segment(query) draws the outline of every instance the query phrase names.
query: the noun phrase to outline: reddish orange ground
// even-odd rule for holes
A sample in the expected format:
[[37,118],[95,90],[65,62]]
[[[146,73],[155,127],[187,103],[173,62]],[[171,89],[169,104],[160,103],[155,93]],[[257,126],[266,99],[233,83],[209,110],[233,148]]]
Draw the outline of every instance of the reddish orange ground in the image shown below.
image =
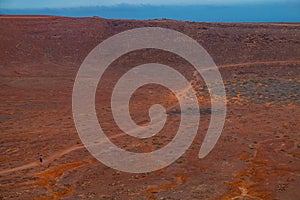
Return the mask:
[[[300,24],[261,23],[253,24],[195,23],[163,20],[135,21],[106,20],[99,18],[26,17],[21,16],[15,17],[0,16],[0,173],[0,199],[190,199],[299,199],[300,173],[300,122]],[[167,52],[148,50],[131,53],[123,56],[111,65],[98,89],[96,107],[100,122],[113,142],[122,148],[137,152],[147,152],[160,148],[169,142],[176,132],[180,114],[174,112],[178,107],[177,102],[173,95],[163,88],[151,85],[138,90],[135,95],[131,109],[133,119],[140,124],[147,123],[147,108],[154,103],[160,103],[169,108],[168,122],[162,132],[151,139],[140,140],[124,135],[115,125],[112,120],[109,97],[112,85],[125,72],[134,66],[149,62],[160,62],[176,68],[194,83],[202,110],[201,122],[198,135],[189,150],[177,161],[164,169],[150,173],[133,174],[116,171],[107,167],[93,158],[82,145],[76,131],[72,117],[71,96],[75,77],[78,69],[85,56],[100,42],[112,35],[133,27],[158,26],[175,29],[189,35],[205,47],[219,67],[226,87],[228,110],[225,126],[220,139],[212,152],[201,161],[198,157],[199,149],[210,119],[210,101],[203,81],[195,79],[192,67],[184,60]],[[38,162],[38,157],[41,152],[46,160],[42,166]]]

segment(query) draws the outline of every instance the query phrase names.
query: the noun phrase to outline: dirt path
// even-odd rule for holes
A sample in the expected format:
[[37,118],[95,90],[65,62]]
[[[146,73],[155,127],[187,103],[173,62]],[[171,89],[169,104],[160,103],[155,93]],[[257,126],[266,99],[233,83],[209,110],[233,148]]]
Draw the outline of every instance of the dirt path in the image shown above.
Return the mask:
[[[300,61],[296,60],[292,61],[263,61],[251,62],[234,64],[220,65],[219,68],[231,67],[244,66],[251,66],[260,64],[269,65],[278,64],[282,65],[293,64],[300,64]],[[49,163],[62,156],[76,150],[84,148],[84,146],[81,146],[75,145],[64,150],[51,155],[51,156],[44,160],[44,164]],[[36,167],[40,165],[41,164],[38,161],[30,163],[21,166],[9,169],[7,169],[0,171],[0,175],[1,175],[22,170]],[[114,139],[123,136],[125,133],[121,134],[118,134],[111,137],[110,138],[110,139]],[[188,88],[183,89],[181,94],[187,92],[192,87],[188,87]],[[168,110],[173,108],[177,105],[173,105]],[[132,130],[133,133],[137,130]],[[0,18],[2,17],[1,15]]]
[[288,61],[287,60],[283,61],[262,61],[248,62],[244,63],[228,64],[218,66],[219,68],[236,67],[248,67],[262,64],[263,65],[277,65],[275,64],[281,65],[298,64],[300,64],[300,60],[292,60]]
[[[46,159],[45,158],[43,163],[45,164],[49,163],[62,156],[78,149],[80,149],[84,148],[84,146],[80,146],[76,145],[68,148],[64,150],[51,155],[51,156]],[[18,171],[35,167],[40,165],[40,164],[37,160],[36,162],[32,162],[18,167],[13,168],[0,171],[0,175],[2,175],[4,174]]]
[[[63,150],[59,152],[55,153],[48,157],[49,158],[44,159],[43,164],[46,164],[51,162],[67,154],[72,152],[73,151],[80,149],[85,148],[85,146],[80,145],[77,145],[70,147]],[[41,164],[37,161],[35,161],[21,166],[9,169],[7,169],[0,171],[0,175],[2,175],[8,173],[19,171],[27,169],[36,167],[40,165]],[[111,137],[108,139],[114,139],[125,135],[125,133],[121,133],[123,134],[118,134]],[[97,145],[101,144],[102,143],[98,143]],[[134,129],[133,131],[135,131]]]

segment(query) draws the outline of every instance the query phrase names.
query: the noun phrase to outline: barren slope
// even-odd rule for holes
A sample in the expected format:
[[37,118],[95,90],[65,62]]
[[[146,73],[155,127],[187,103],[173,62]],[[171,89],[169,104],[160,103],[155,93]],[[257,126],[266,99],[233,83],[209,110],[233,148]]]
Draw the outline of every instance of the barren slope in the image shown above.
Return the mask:
[[[270,24],[196,23],[165,20],[133,21],[107,20],[99,18],[70,18],[56,17],[0,16],[0,164],[0,199],[298,199],[300,182],[300,132],[300,26],[296,23],[286,24],[274,23]],[[125,30],[147,26],[156,26],[170,28],[186,34],[198,41],[210,54],[220,69],[226,87],[228,108],[225,126],[220,139],[212,152],[201,161],[198,157],[199,149],[210,119],[210,102],[207,89],[200,77],[194,75],[193,67],[183,59],[168,52],[153,50],[133,52],[123,56],[111,65],[98,89],[96,105],[99,120],[112,141],[122,148],[137,152],[148,152],[160,148],[169,142],[176,132],[180,115],[179,107],[172,93],[165,89],[154,85],[138,90],[133,98],[132,117],[139,124],[148,123],[148,106],[158,102],[169,108],[167,127],[153,138],[140,141],[125,135],[115,125],[112,118],[109,98],[113,84],[128,70],[137,65],[150,62],[159,62],[173,67],[182,73],[193,83],[201,106],[201,121],[198,133],[193,144],[181,158],[171,165],[156,172],[141,174],[131,174],[117,171],[109,168],[94,159],[82,145],[75,128],[72,117],[72,90],[76,74],[82,61],[93,48],[108,37]],[[44,154],[45,162],[41,167],[37,161],[40,153]]]

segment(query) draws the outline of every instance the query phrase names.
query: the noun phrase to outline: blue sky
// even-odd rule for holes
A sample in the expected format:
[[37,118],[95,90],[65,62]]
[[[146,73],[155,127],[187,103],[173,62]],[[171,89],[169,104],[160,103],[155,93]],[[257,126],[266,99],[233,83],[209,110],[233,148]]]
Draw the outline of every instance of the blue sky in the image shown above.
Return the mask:
[[47,0],[0,0],[0,14],[50,15],[54,15],[76,17],[82,17],[97,16],[105,18],[130,19],[150,19],[165,18],[179,20],[213,22],[300,22],[300,0]]
[[253,4],[258,4],[281,3],[294,3],[298,0],[164,0],[166,1],[160,0],[47,0],[49,1],[43,0],[0,0],[0,7],[3,9],[12,9],[45,8],[68,8],[75,7],[98,6],[113,6],[122,4],[139,5],[153,5],[157,6],[166,5],[230,5]]

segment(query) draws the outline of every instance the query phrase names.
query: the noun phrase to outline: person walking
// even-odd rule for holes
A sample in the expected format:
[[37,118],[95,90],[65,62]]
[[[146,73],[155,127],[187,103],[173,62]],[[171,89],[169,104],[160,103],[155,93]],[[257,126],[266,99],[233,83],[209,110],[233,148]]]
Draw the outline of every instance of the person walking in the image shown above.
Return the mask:
[[43,157],[42,154],[40,154],[39,159],[39,160],[42,165],[43,161]]

